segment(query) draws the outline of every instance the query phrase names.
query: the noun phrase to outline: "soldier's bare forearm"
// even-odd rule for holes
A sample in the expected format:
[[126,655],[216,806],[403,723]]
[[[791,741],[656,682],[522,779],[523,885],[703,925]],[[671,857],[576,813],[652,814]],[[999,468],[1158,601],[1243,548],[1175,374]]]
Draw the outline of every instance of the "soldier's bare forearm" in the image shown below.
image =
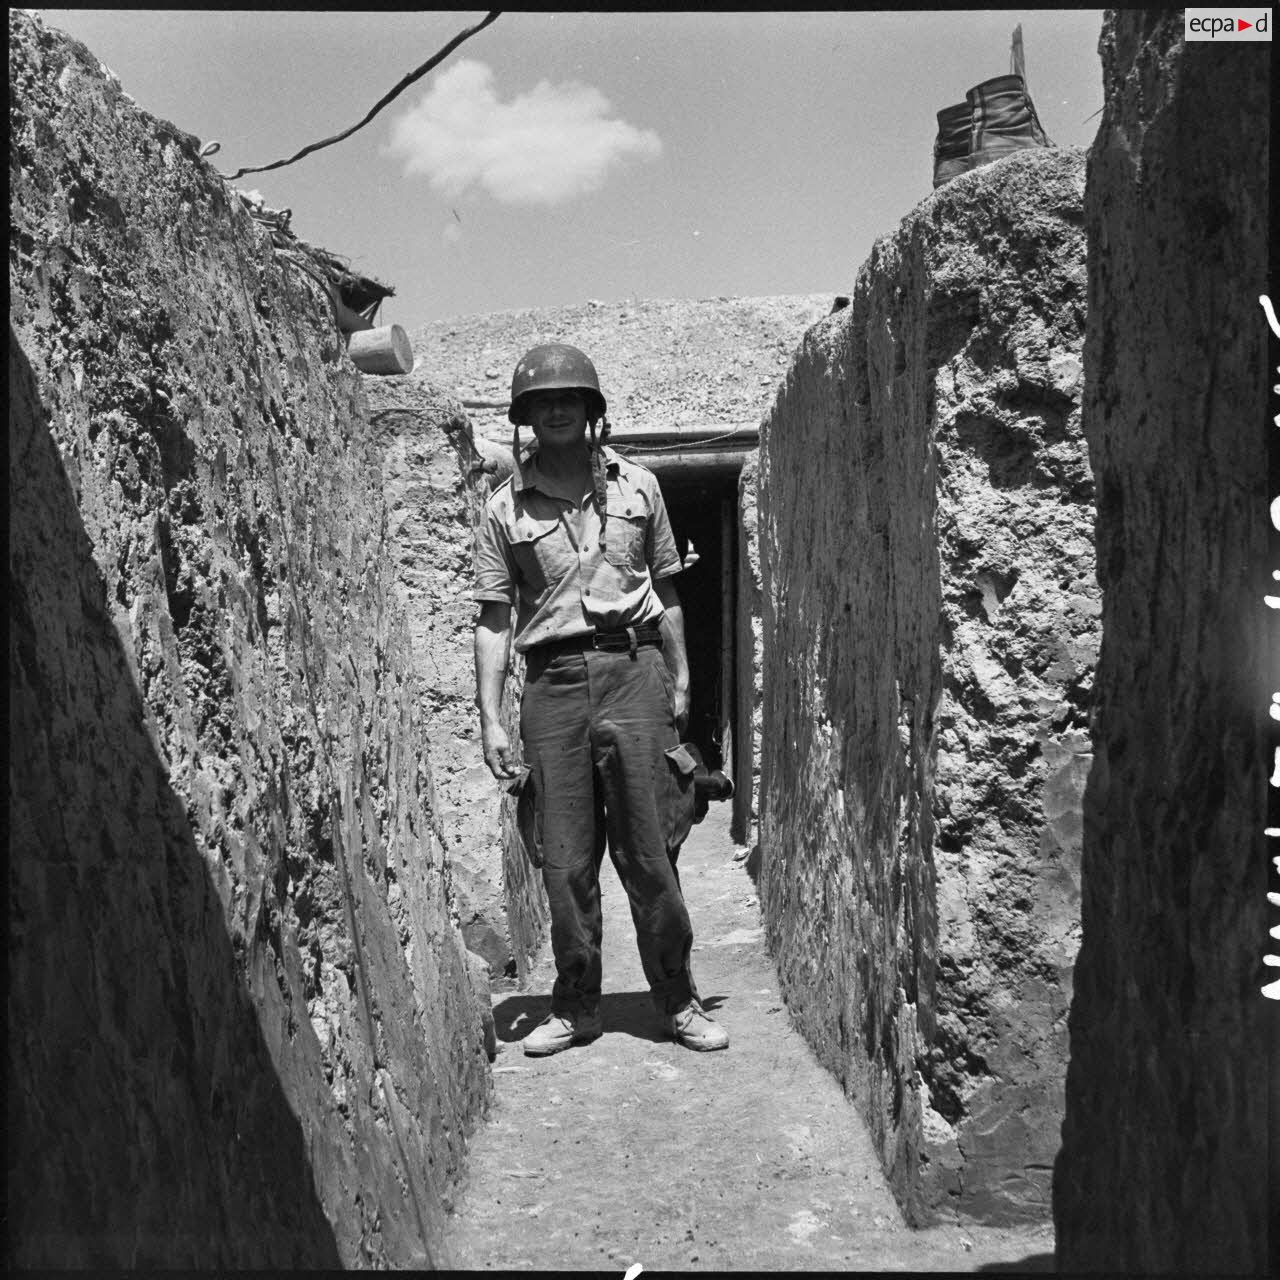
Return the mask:
[[474,638],[474,648],[478,706],[482,728],[500,723],[502,694],[508,665],[511,634],[510,606],[499,602],[483,602],[476,622]]
[[688,690],[689,676],[682,607],[675,587],[668,577],[655,582],[655,591],[664,610],[664,617],[661,624],[664,656],[675,680],[678,690]]
[[511,635],[510,605],[485,601],[476,623],[474,645],[477,688],[477,704],[480,712],[482,749],[485,762],[495,777],[503,781],[516,776],[515,756],[501,718],[502,693],[508,665]]
[[689,669],[685,641],[682,608],[678,604],[673,608],[667,609],[662,628],[664,635],[664,652],[678,689],[687,691],[689,684]]

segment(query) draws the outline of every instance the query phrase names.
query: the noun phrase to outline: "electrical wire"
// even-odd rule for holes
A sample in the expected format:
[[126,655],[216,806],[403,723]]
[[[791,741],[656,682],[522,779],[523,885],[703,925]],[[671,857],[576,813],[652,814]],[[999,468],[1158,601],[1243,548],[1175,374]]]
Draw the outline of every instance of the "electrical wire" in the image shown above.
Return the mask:
[[494,21],[502,11],[490,11],[480,23],[463,31],[423,64],[407,75],[369,111],[363,119],[343,132],[307,146],[291,157],[264,165],[241,168],[233,175],[220,175],[230,182],[249,174],[269,171],[289,165],[316,151],[346,139],[365,125],[402,92],[438,64],[463,42]]

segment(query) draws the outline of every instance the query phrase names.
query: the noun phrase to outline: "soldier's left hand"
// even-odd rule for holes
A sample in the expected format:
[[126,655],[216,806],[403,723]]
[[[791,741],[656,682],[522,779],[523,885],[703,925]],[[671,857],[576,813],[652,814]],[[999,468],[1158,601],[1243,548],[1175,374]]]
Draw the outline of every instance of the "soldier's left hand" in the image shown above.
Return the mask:
[[689,693],[687,688],[677,685],[674,692],[674,708],[675,722],[678,733],[683,736],[687,729],[689,720]]

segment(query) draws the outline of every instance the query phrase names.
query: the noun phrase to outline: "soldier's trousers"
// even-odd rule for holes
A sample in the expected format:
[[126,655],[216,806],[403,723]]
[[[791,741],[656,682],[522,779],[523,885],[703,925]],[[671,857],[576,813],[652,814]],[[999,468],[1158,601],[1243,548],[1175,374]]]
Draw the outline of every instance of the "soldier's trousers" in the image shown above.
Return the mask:
[[674,682],[658,647],[641,647],[633,654],[591,650],[529,654],[521,710],[521,732],[528,775],[521,794],[522,834],[535,862],[540,861],[551,913],[551,941],[558,973],[552,995],[552,1012],[594,1011],[600,1001],[602,924],[599,879],[605,843],[629,900],[643,970],[658,1011],[671,1014],[696,993],[690,969],[692,930],[675,867],[679,846],[688,833],[694,805],[693,762],[680,746],[674,718]]

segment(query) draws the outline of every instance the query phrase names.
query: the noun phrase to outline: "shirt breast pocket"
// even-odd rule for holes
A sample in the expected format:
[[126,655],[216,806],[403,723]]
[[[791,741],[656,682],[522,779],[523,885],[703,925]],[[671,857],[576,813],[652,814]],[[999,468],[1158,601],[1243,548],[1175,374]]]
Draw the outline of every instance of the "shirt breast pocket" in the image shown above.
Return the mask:
[[511,534],[511,547],[519,574],[536,596],[563,578],[573,566],[571,554],[558,520],[537,520],[526,517],[519,520]]
[[645,567],[645,547],[648,518],[648,509],[643,497],[637,494],[624,499],[610,495],[607,505],[607,518],[604,531],[603,555],[607,562],[616,568],[641,573]]

